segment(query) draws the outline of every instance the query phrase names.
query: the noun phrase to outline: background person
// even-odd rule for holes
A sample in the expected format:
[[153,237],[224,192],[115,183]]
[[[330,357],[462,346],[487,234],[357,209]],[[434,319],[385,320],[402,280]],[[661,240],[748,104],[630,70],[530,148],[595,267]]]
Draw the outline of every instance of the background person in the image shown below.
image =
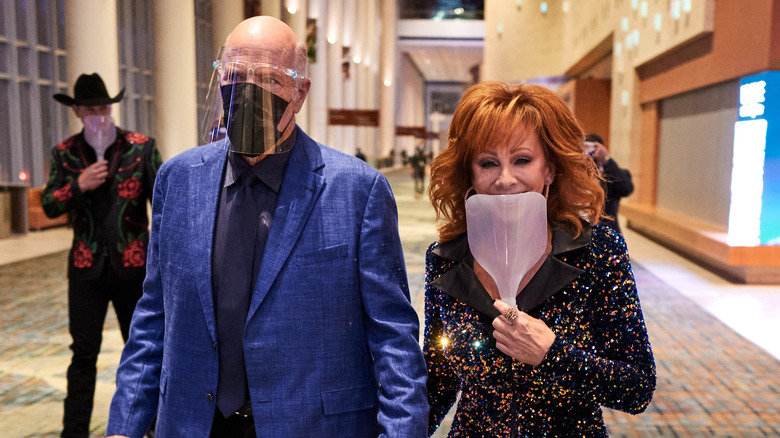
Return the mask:
[[426,166],[429,162],[428,156],[425,152],[422,142],[416,147],[415,152],[409,160],[410,162],[414,184],[414,190],[415,196],[420,197],[424,193],[425,187],[425,180]]
[[387,180],[367,163],[316,143],[295,125],[295,114],[301,109],[312,82],[306,77],[306,50],[289,27],[273,17],[254,17],[240,23],[227,38],[225,56],[220,62],[220,90],[227,123],[227,139],[187,151],[168,161],[161,169],[155,189],[149,262],[143,295],[134,316],[132,330],[117,373],[117,389],[111,405],[107,434],[138,437],[157,413],[156,437],[425,437],[428,413],[425,364],[418,342],[419,321],[411,304],[398,228],[395,203]]
[[74,238],[68,261],[68,313],[73,355],[67,371],[67,394],[64,404],[63,437],[87,437],[92,412],[96,377],[96,363],[102,340],[102,333],[109,300],[115,309],[123,339],[127,340],[132,313],[142,293],[148,237],[147,203],[151,198],[156,172],[162,161],[154,140],[140,133],[125,131],[116,127],[111,118],[111,105],[122,100],[124,89],[111,99],[103,81],[97,73],[80,75],[74,86],[74,97],[58,93],[53,96],[58,102],[71,107],[84,126],[81,132],[66,139],[53,148],[49,180],[42,194],[42,206],[47,216],[53,218],[68,212],[74,233]]
[[620,168],[617,162],[611,158],[602,138],[598,134],[590,133],[585,136],[585,142],[586,152],[593,157],[601,173],[603,180],[602,186],[605,192],[605,205],[604,210],[605,216],[601,219],[600,223],[609,227],[620,233],[621,231],[617,217],[621,198],[629,196],[633,193],[634,187],[630,171],[627,169]]
[[[431,413],[428,432],[432,434],[457,399],[457,409],[449,436],[581,436],[607,436],[600,405],[636,414],[647,408],[655,388],[655,366],[623,237],[597,222],[602,210],[603,197],[593,162],[581,150],[583,131],[563,101],[548,89],[533,85],[508,86],[499,82],[483,82],[468,88],[455,112],[449,131],[449,147],[434,160],[429,195],[438,217],[439,242],[432,243],[426,257],[426,285],[424,350],[429,371],[428,386]],[[545,195],[547,216],[547,248],[519,284],[517,299],[519,312],[500,301],[495,281],[473,257],[468,240],[464,199],[470,194],[506,195],[533,191]]]

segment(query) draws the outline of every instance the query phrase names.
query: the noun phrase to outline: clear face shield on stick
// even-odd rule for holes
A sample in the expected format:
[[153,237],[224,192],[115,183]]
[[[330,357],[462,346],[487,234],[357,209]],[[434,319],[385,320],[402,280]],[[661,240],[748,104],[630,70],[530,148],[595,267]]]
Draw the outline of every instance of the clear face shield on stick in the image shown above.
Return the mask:
[[108,115],[88,115],[83,118],[84,132],[84,136],[87,143],[95,150],[98,161],[103,160],[106,149],[117,139],[117,131],[112,117]]
[[298,86],[303,77],[290,66],[286,66],[282,61],[291,58],[283,54],[257,49],[228,48],[214,65],[215,69],[207,98],[206,114],[202,126],[205,141],[212,142],[228,136],[230,152],[253,156],[287,152],[292,145],[281,145],[294,129],[294,112],[290,103],[298,98]]
[[522,279],[545,252],[548,240],[546,200],[543,195],[534,192],[506,195],[489,195],[479,194],[469,197],[465,204],[468,240],[471,251],[475,259],[490,275],[496,283],[502,300],[511,307],[515,307],[517,290]]

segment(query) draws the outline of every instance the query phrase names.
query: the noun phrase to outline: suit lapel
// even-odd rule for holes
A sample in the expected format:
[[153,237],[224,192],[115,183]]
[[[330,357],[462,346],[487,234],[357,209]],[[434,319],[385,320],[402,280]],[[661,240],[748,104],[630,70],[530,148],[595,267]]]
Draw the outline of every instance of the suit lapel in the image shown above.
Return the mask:
[[298,129],[296,142],[293,146],[274,214],[258,276],[253,293],[247,320],[251,319],[267,295],[298,240],[306,222],[314,207],[325,185],[324,177],[314,172],[323,165],[317,144],[301,130]]
[[214,146],[201,146],[203,152],[201,156],[202,161],[191,166],[189,186],[193,194],[189,198],[188,215],[191,225],[192,234],[189,239],[192,245],[192,264],[198,267],[198,272],[203,272],[207,275],[196,275],[195,279],[205,318],[212,340],[216,342],[216,331],[212,284],[212,254],[214,234],[215,218],[222,182],[222,175],[227,155],[226,143],[222,142]]

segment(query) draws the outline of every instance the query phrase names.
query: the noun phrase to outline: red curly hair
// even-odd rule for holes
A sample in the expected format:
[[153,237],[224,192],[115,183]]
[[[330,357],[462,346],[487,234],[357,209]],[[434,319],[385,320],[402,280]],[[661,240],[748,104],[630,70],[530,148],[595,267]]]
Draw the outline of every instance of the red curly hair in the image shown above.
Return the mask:
[[561,98],[545,87],[534,85],[510,86],[502,82],[481,82],[466,90],[456,110],[449,128],[449,145],[431,164],[431,179],[428,194],[436,212],[436,221],[440,242],[449,241],[466,231],[465,198],[473,179],[471,165],[475,155],[497,145],[505,145],[512,132],[518,129],[526,129],[536,134],[544,150],[545,158],[555,171],[555,178],[549,189],[547,206],[549,227],[566,229],[578,236],[582,231],[582,219],[595,224],[603,214],[604,196],[599,173],[592,159],[583,153],[582,145],[584,134],[582,127]]

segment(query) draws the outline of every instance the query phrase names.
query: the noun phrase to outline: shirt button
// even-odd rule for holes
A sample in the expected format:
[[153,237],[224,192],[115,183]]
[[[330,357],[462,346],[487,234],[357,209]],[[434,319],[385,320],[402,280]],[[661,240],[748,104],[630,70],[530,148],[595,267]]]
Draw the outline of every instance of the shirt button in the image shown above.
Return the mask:
[[207,400],[211,402],[214,398],[212,394],[210,393],[209,392],[206,396]]

